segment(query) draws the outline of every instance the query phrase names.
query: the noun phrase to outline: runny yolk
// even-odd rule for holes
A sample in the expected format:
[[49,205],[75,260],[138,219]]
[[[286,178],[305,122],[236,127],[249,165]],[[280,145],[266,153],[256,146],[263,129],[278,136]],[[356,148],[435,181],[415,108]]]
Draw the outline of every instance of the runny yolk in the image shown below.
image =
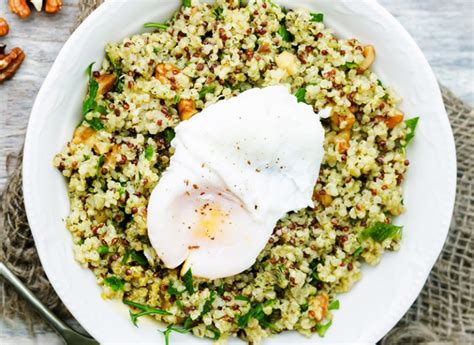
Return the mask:
[[218,204],[212,203],[205,203],[200,208],[196,210],[198,215],[197,221],[193,229],[193,235],[198,238],[214,240],[223,230],[223,226],[228,220],[229,214],[220,208]]

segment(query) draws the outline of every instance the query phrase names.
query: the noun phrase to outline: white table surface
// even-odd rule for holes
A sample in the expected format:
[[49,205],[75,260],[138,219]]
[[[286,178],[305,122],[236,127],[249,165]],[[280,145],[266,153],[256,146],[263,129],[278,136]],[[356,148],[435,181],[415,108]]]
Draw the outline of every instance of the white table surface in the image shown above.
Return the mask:
[[[5,17],[10,24],[10,34],[0,42],[5,42],[10,48],[18,46],[26,52],[26,60],[14,79],[0,85],[0,191],[5,184],[9,173],[15,165],[16,157],[22,146],[30,112],[34,99],[58,52],[69,35],[77,13],[78,0],[66,0],[62,10],[59,14],[50,16],[43,13],[32,13],[31,18],[23,22],[7,11],[7,1],[0,1],[0,17]],[[404,26],[411,34],[419,45],[433,68],[440,82],[447,86],[464,101],[474,106],[474,0],[379,0]],[[59,338],[51,329],[39,325],[35,331],[35,335],[30,334],[25,324],[19,320],[8,324],[0,319],[0,344],[62,344]]]

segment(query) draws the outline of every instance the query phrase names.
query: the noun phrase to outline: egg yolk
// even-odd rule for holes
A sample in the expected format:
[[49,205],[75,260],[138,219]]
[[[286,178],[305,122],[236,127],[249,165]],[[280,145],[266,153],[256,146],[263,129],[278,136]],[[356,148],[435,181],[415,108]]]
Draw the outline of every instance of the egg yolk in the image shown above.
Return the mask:
[[208,202],[203,204],[200,208],[196,210],[198,218],[196,223],[193,229],[193,233],[194,237],[202,239],[206,239],[215,240],[216,236],[223,232],[223,229],[226,223],[230,224],[229,219],[229,213],[224,211],[219,205],[215,203],[210,203]]

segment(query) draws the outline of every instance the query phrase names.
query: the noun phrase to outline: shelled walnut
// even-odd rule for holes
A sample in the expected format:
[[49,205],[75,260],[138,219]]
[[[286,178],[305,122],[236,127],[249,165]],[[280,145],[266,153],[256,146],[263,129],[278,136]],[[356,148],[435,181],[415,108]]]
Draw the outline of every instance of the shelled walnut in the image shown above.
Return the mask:
[[9,26],[6,20],[5,19],[0,17],[0,37],[6,36],[8,34],[9,30]]
[[31,11],[29,5],[30,1],[39,13],[44,7],[44,12],[52,14],[59,12],[62,8],[63,0],[29,0],[31,1],[25,0],[9,0],[8,2],[10,11],[18,16],[23,19],[30,17]]
[[[0,51],[0,84],[4,81],[13,77],[13,76],[19,68],[23,61],[25,57],[24,52],[19,48],[14,48],[7,54],[5,54]],[[4,50],[4,47],[0,47],[0,50]]]

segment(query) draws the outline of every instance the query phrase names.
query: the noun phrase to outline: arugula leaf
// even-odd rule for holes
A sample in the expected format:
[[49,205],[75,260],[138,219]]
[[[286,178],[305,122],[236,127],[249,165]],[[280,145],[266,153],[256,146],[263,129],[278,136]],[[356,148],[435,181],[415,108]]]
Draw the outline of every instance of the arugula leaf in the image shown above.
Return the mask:
[[189,268],[182,278],[185,286],[189,294],[193,294],[194,292],[191,267]]
[[359,65],[357,63],[353,62],[346,62],[343,66],[349,69],[354,69],[359,67]]
[[182,292],[178,291],[173,285],[171,282],[169,286],[168,285],[167,291],[170,295],[171,296],[177,296],[182,294]]
[[166,143],[169,145],[174,138],[175,136],[175,132],[173,128],[169,127],[163,131],[164,138]]
[[146,23],[144,24],[144,28],[154,28],[166,30],[170,27],[166,24],[159,23],[149,22],[151,23]]
[[97,252],[101,255],[108,254],[109,252],[109,247],[106,245],[102,245],[98,247]]
[[89,111],[93,110],[96,106],[97,105],[95,100],[96,98],[99,86],[98,82],[92,77],[92,68],[94,64],[94,62],[93,62],[87,67],[86,72],[89,78],[89,82],[88,95],[86,99],[83,104],[83,108],[82,111],[83,115],[87,114]]
[[324,337],[324,336],[326,332],[332,324],[332,320],[327,323],[323,325],[321,324],[317,324],[316,327],[317,332],[320,337]]
[[148,145],[145,150],[145,157],[147,160],[151,160],[153,157],[154,151],[153,146],[149,145]]
[[380,79],[377,79],[377,85],[383,88],[384,88],[384,86]]
[[241,295],[237,295],[236,297],[235,295],[235,300],[239,300],[243,301],[250,302],[250,299],[248,297]]
[[415,135],[415,131],[417,126],[418,120],[419,122],[419,117],[415,117],[407,120],[405,122],[406,125],[409,130],[409,131],[406,136],[405,141],[406,142],[405,146],[409,144],[408,143],[412,141]]
[[122,77],[121,79],[122,73],[122,69],[119,62],[115,61],[112,57],[109,52],[107,52],[106,57],[110,63],[113,69],[114,74],[116,78],[115,82],[114,87],[117,92],[121,93],[123,90],[124,82]]
[[223,8],[221,7],[217,7],[212,11],[214,12],[212,12],[214,16],[215,16],[217,20],[219,20],[223,19]]
[[263,310],[264,307],[272,304],[276,301],[272,300],[271,300],[263,303],[259,303],[252,307],[247,314],[240,316],[237,323],[239,328],[245,328],[248,324],[248,323],[252,317],[253,318],[257,320],[265,327],[267,327],[272,328],[273,324],[272,326],[266,319],[266,316]]
[[221,334],[221,332],[217,328],[212,325],[208,325],[210,326],[205,327],[214,334],[214,337],[212,339],[216,341],[217,340],[220,338]]
[[296,97],[298,102],[305,102],[306,88],[302,87],[303,88],[300,88],[296,91],[295,96]]
[[308,310],[309,306],[309,304],[307,303],[303,303],[305,304],[300,305],[300,308],[301,312],[304,312]]
[[87,123],[94,129],[97,131],[104,129],[104,126],[100,120],[101,119],[95,118],[90,119],[92,120],[85,119],[83,120]]
[[289,42],[293,41],[294,37],[286,28],[284,24],[280,25],[278,32],[277,32],[285,42]]
[[354,252],[353,255],[357,257],[358,256],[363,252],[363,247],[361,247],[357,248]]
[[328,309],[329,310],[339,310],[340,306],[340,304],[339,300],[334,300],[329,304]]
[[116,291],[123,290],[124,286],[124,282],[122,279],[115,276],[111,276],[104,279],[104,282],[111,287],[113,291]]
[[130,253],[132,260],[133,261],[142,266],[146,266],[148,265],[148,261],[142,251],[131,250]]
[[192,327],[193,319],[192,321],[191,317],[187,317],[184,322],[183,327],[186,329],[190,329],[191,325]]
[[128,300],[123,300],[123,303],[141,310],[141,312],[133,313],[132,311],[128,311],[132,322],[134,326],[138,327],[137,322],[138,318],[142,316],[155,314],[162,315],[172,315],[172,314],[164,310],[159,309],[155,308]]
[[210,85],[203,87],[199,92],[199,96],[201,99],[205,97],[205,95],[209,93],[213,93],[215,91],[216,87],[215,85]]
[[183,0],[183,7],[191,7],[191,0]]
[[375,241],[380,243],[387,239],[396,237],[401,235],[402,226],[397,226],[392,224],[388,224],[379,222],[366,229],[362,231],[359,235],[359,240],[364,241],[370,237]]
[[176,328],[171,324],[170,323],[164,331],[159,331],[164,335],[165,341],[165,345],[169,345],[169,336],[172,331],[174,331],[183,334],[187,333],[191,330],[182,328]]
[[223,295],[225,291],[225,288],[223,283],[221,286],[217,287],[217,289],[216,290],[219,295]]
[[203,307],[203,309],[201,313],[201,317],[202,316],[206,314],[210,311],[212,307],[212,303],[214,302],[216,295],[215,291],[212,291],[209,299],[207,300],[206,301]]
[[324,18],[324,14],[322,13],[311,13],[311,18],[312,16],[311,21],[314,22],[323,22]]

